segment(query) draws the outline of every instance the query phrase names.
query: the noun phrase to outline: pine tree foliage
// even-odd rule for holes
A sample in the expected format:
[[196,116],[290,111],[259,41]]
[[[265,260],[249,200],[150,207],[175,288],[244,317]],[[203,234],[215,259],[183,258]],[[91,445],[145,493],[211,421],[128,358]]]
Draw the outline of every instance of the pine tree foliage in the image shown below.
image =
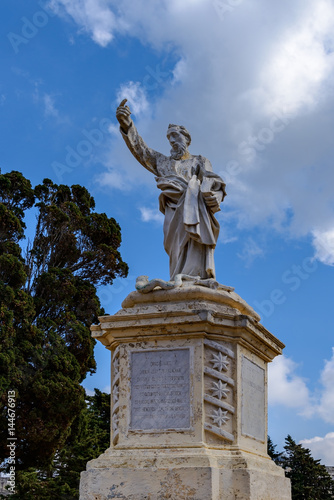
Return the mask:
[[269,435],[267,438],[267,452],[270,457],[277,465],[281,466],[282,458],[282,452],[277,452],[276,449],[277,445],[274,445],[273,441],[271,439]]
[[[0,355],[1,421],[1,458],[7,457],[6,438],[7,391],[16,391],[16,434],[18,439],[16,453],[18,469],[46,471],[51,467],[56,453],[61,449],[69,435],[73,421],[85,408],[84,390],[80,384],[88,373],[93,373],[96,367],[93,352],[94,342],[91,338],[89,327],[103,313],[96,292],[96,285],[111,284],[116,276],[125,277],[129,268],[122,260],[118,249],[121,242],[120,228],[116,221],[105,214],[96,213],[94,200],[84,187],[57,185],[47,179],[35,188],[21,173],[15,172],[0,174]],[[34,234],[22,256],[22,241],[25,235],[24,215],[29,208],[35,211],[37,220]]]
[[334,482],[324,466],[320,464],[320,460],[313,459],[310,450],[305,448],[298,444],[288,435],[286,439],[285,451],[282,456],[282,460],[281,464],[286,472],[286,476],[291,479],[292,497],[293,500],[329,500],[334,498]]

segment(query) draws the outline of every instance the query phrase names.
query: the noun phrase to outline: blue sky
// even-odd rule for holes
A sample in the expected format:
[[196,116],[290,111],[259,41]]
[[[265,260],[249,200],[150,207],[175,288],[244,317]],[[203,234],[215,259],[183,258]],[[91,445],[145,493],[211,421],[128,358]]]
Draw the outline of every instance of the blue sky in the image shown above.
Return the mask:
[[[120,309],[122,300],[133,290],[136,276],[143,274],[168,280],[168,259],[162,244],[162,218],[158,211],[158,194],[153,176],[132,159],[118,132],[115,110],[122,97],[127,97],[140,133],[153,148],[168,155],[169,145],[165,136],[168,123],[185,124],[192,136],[191,152],[208,157],[214,168],[226,181],[228,195],[219,214],[221,232],[215,255],[217,278],[222,283],[230,286],[261,314],[263,325],[287,345],[283,354],[270,365],[269,410],[269,433],[280,449],[288,433],[312,449],[314,456],[334,466],[334,319],[333,315],[334,249],[334,140],[334,6],[330,0],[283,0],[279,3],[262,0],[117,0],[56,0],[48,1],[2,0],[0,28],[2,70],[0,76],[0,166],[2,171],[19,170],[36,185],[45,177],[66,184],[82,183],[96,199],[96,209],[116,218],[123,230],[122,257],[130,266],[130,276],[98,291],[105,309],[110,315]],[[109,388],[109,354],[102,346],[96,346],[97,373],[83,383],[88,390]]]

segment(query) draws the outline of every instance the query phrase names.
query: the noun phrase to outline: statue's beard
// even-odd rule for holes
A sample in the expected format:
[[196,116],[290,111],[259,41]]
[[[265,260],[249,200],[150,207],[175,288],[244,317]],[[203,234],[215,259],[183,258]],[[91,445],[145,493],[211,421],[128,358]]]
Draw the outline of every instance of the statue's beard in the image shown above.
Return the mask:
[[176,143],[178,142],[174,143],[170,152],[171,156],[171,158],[175,160],[179,160],[183,157],[186,152],[187,148],[183,143]]

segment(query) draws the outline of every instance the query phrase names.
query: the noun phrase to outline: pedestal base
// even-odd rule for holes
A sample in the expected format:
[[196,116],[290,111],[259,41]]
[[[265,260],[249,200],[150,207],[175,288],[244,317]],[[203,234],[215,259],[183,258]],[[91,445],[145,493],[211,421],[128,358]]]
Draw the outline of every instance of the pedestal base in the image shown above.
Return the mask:
[[131,500],[183,499],[204,500],[291,500],[290,481],[284,477],[284,471],[270,460],[267,454],[267,364],[282,352],[283,344],[259,323],[259,316],[234,291],[223,289],[212,290],[199,286],[184,286],[170,290],[156,290],[146,294],[133,292],[124,300],[122,310],[113,316],[100,317],[100,325],[92,327],[92,335],[112,351],[111,374],[112,401],[111,418],[111,448],[97,459],[89,462],[81,477],[80,500],[105,500],[115,498]]
[[224,452],[212,450],[122,450],[109,450],[97,459],[87,463],[87,471],[81,474],[80,493],[80,500],[104,500],[116,498],[131,500],[163,500],[167,499],[216,500],[291,500],[290,481],[284,477],[284,471],[269,459],[240,452]]

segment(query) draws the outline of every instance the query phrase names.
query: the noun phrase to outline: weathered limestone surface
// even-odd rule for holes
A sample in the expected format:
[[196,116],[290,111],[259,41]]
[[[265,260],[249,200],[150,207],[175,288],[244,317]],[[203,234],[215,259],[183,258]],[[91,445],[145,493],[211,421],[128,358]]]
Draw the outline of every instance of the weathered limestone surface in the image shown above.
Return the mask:
[[213,172],[211,162],[202,156],[189,154],[188,148],[191,142],[191,136],[184,126],[169,124],[167,136],[171,146],[170,157],[165,155],[149,147],[139,134],[130,116],[132,111],[125,104],[128,99],[124,99],[117,108],[116,116],[120,124],[120,131],[127,146],[133,155],[142,166],[155,175],[157,186],[161,193],[159,197],[159,209],[164,215],[164,247],[170,258],[170,276],[173,281],[178,274],[189,275],[202,278],[215,278],[214,251],[219,233],[219,223],[215,216],[225,196],[225,184],[221,177]]
[[167,499],[286,500],[291,499],[289,480],[285,478],[283,470],[272,462],[266,453],[267,421],[267,363],[282,352],[283,344],[259,323],[259,316],[233,291],[208,289],[203,287],[185,284],[172,290],[158,290],[145,294],[133,291],[123,302],[121,311],[114,315],[101,317],[99,326],[92,326],[92,335],[103,343],[111,352],[112,419],[111,446],[103,455],[87,464],[87,470],[81,475],[80,500],[121,498],[128,499]]
[[291,499],[289,481],[285,479],[276,466],[268,459],[256,459],[244,453],[237,454],[218,452],[214,450],[198,451],[188,450],[170,451],[168,458],[162,450],[149,452],[140,450],[126,451],[110,456],[108,451],[104,457],[98,458],[99,462],[92,461],[87,464],[87,472],[82,475],[80,498],[97,500],[119,498],[138,500],[151,499],[169,499],[218,500],[223,499],[244,500],[248,499],[265,500]]

